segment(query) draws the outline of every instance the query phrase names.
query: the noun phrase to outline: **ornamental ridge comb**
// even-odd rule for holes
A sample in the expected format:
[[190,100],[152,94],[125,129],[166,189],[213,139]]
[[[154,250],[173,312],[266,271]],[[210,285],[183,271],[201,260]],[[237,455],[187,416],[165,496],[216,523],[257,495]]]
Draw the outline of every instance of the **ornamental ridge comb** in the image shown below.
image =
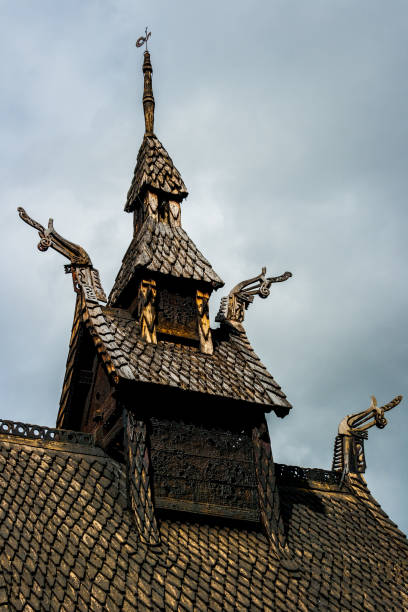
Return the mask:
[[245,313],[249,305],[253,302],[255,295],[259,295],[263,300],[270,295],[270,286],[274,283],[282,282],[292,277],[292,273],[288,272],[276,277],[265,277],[266,273],[266,267],[263,267],[260,275],[248,280],[243,281],[235,286],[230,292],[228,296],[221,299],[220,307],[215,320],[222,323],[229,323],[239,331],[243,331],[242,321],[244,321]]
[[55,231],[52,218],[49,219],[47,230],[38,222],[31,218],[22,207],[18,207],[18,212],[21,219],[26,223],[38,231],[40,238],[38,245],[38,249],[43,252],[47,251],[50,247],[58,252],[71,261],[70,264],[65,266],[65,273],[72,273],[74,288],[78,294],[81,286],[86,298],[91,301],[98,302],[98,300],[106,302],[107,298],[101,284],[99,273],[93,266],[90,258],[86,251],[80,246],[65,239]]
[[364,411],[351,415],[347,415],[340,423],[338,429],[338,434],[335,439],[334,452],[332,470],[342,472],[342,481],[347,473],[364,473],[366,469],[366,464],[364,448],[364,440],[368,439],[368,429],[374,426],[382,430],[387,424],[387,420],[383,414],[398,405],[402,401],[402,396],[398,396],[382,407],[378,407],[376,398],[371,395],[371,403],[369,408]]

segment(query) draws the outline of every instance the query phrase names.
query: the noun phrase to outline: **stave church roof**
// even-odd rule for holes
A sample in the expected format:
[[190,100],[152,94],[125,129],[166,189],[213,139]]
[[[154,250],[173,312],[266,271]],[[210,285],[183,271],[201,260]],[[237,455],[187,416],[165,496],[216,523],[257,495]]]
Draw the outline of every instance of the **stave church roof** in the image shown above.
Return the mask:
[[247,337],[243,323],[246,310],[256,298],[267,298],[272,285],[290,279],[291,273],[266,278],[266,267],[257,277],[238,283],[221,301],[217,328],[210,327],[209,304],[212,292],[224,284],[181,226],[181,202],[188,194],[181,176],[153,131],[154,109],[150,56],[146,48],[143,67],[145,85],[143,99],[146,132],[138,156],[125,210],[134,214],[134,234],[108,300],[87,251],[56,233],[51,218],[46,229],[20,208],[20,217],[39,232],[41,252],[51,247],[70,260],[65,270],[72,275],[76,304],[56,429],[0,420],[0,610],[77,610],[84,611],[177,610],[183,611],[290,610],[382,611],[408,609],[408,541],[371,495],[362,474],[365,470],[364,442],[369,428],[386,426],[385,413],[401,403],[401,395],[380,408],[373,396],[369,409],[342,419],[336,438],[332,471],[283,465],[274,462],[265,413],[285,417],[292,407],[283,391],[256,354]]
[[78,434],[76,441],[46,440],[52,430],[40,430],[37,439],[28,439],[26,430],[13,433],[13,427],[1,421],[0,448],[0,608],[14,610],[187,610],[233,611],[238,610],[341,610],[360,611],[403,610],[408,607],[408,541],[377,504],[364,483],[354,478],[339,487],[339,476],[330,472],[277,465],[278,484],[288,541],[301,569],[297,577],[282,567],[261,530],[257,526],[216,521],[198,516],[159,518],[161,545],[156,550],[141,542],[135,530],[127,504],[125,468]]

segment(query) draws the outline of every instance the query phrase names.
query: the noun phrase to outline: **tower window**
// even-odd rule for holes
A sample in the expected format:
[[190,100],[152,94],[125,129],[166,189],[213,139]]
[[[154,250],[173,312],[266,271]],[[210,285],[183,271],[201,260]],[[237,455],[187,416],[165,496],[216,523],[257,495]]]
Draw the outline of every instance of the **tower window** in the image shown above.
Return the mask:
[[169,223],[169,202],[167,201],[160,201],[158,210],[159,220],[160,222]]

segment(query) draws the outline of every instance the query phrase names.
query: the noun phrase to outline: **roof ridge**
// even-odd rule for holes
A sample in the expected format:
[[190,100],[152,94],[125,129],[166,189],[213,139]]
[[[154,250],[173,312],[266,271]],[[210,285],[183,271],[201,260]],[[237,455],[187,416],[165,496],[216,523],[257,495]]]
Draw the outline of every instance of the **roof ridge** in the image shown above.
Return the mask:
[[[395,540],[407,539],[407,535],[399,529],[397,524],[393,522],[381,506],[376,500],[371,493],[364,478],[360,475],[348,474],[348,482],[352,490],[355,494],[364,504],[367,510],[379,525],[382,530],[386,524],[386,528],[391,537]],[[408,556],[407,554],[406,564],[408,568]]]
[[0,419],[0,435],[18,437],[27,440],[37,440],[53,442],[68,442],[72,444],[78,444],[95,447],[95,442],[93,434],[59,428],[54,428],[47,426]]

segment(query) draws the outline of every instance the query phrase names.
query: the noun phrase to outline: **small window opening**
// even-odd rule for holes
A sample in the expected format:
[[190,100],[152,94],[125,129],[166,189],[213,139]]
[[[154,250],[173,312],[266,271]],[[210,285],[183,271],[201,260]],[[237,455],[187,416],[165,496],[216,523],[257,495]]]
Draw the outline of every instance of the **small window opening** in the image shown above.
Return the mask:
[[159,220],[160,222],[169,223],[169,205],[168,201],[161,201],[159,204],[158,215],[159,213]]

